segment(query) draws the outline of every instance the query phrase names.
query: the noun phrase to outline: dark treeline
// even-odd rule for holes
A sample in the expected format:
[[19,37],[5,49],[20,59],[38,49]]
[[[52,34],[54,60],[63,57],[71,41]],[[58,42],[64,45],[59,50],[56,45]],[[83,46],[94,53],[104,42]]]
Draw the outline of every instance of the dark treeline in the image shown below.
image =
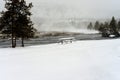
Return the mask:
[[120,21],[117,21],[113,16],[110,22],[105,21],[107,22],[102,23],[98,21],[96,21],[94,25],[92,24],[94,23],[90,22],[87,28],[90,29],[98,30],[102,35],[102,37],[110,37],[110,35],[114,35],[114,37],[120,37],[119,30],[120,32]]
[[28,6],[25,0],[5,0],[5,8],[6,10],[1,12],[0,21],[0,28],[1,34],[4,34],[10,36],[12,41],[12,47],[15,48],[16,46],[16,40],[17,38],[21,38],[21,41],[22,45],[20,46],[24,47],[24,39],[27,38],[33,37],[36,30],[33,28],[33,24],[30,18],[31,14],[32,15],[30,11],[30,10],[33,6],[32,3],[29,3]]

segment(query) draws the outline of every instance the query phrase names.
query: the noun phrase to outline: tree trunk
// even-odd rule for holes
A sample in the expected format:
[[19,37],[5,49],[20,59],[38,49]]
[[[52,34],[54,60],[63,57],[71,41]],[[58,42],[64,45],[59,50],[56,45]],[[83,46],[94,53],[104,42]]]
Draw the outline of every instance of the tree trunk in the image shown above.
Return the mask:
[[15,48],[16,46],[16,36],[15,38]]
[[24,47],[24,38],[22,36],[22,47]]

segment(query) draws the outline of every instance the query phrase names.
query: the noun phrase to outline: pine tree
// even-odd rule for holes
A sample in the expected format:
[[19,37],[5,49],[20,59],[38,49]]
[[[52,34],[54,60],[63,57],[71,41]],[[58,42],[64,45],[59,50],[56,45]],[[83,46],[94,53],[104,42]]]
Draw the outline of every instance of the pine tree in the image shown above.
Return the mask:
[[[11,34],[12,40],[12,46],[14,49],[15,45],[14,40],[13,40],[15,36],[14,34],[16,34],[14,32],[15,28],[14,30],[15,26],[14,22],[16,18],[15,19],[16,11],[14,7],[15,7],[15,6],[13,2],[12,4],[11,0],[5,0],[6,2],[5,6],[6,10],[4,13],[4,11],[0,14],[2,15],[1,20],[2,20],[1,23],[2,33],[7,34]],[[13,6],[13,5],[14,5],[14,6]]]
[[2,13],[2,18],[1,16],[2,20],[2,24],[1,22],[2,29],[2,33],[6,34],[10,34],[12,39],[12,46],[13,48],[16,47],[16,38],[18,37],[22,38],[22,46],[24,46],[24,42],[23,44],[24,38],[28,37],[27,38],[32,36],[34,35],[34,31],[32,30],[34,30],[32,21],[30,19],[31,14],[30,9],[32,8],[32,4],[31,2],[28,6],[25,1],[26,0],[5,0],[6,2],[5,7],[6,9],[7,10]]
[[87,28],[87,29],[91,29],[89,30],[93,29],[93,25],[92,22],[90,22]]
[[106,34],[105,28],[104,30],[104,25],[105,24],[101,23],[98,30],[99,30],[99,31],[102,35],[102,37],[106,37],[105,32]]
[[117,25],[116,21],[114,17],[112,17],[112,19],[110,23],[110,32],[111,34],[117,36],[115,37],[119,37],[120,35],[117,29]]
[[102,35],[102,37],[109,37],[110,34],[109,30],[109,26],[108,22],[103,23],[105,24],[101,23],[100,25],[98,31],[99,29],[99,31]]
[[120,21],[118,21],[117,28],[118,26],[118,31],[120,31]]
[[100,25],[99,21],[96,21],[94,27],[95,30],[98,30],[100,26]]
[[25,1],[23,0],[20,2],[20,4],[21,10],[20,8],[21,13],[20,13],[17,21],[16,22],[16,23],[18,27],[18,30],[20,30],[16,32],[16,36],[21,38],[22,40],[22,47],[24,47],[24,38],[29,38],[34,36],[35,31],[34,30],[32,21],[30,19],[31,14],[30,10],[32,7],[32,3],[31,3],[27,6]]
[[3,18],[1,17],[2,15],[2,11],[0,14],[0,32],[2,30],[3,26],[2,22],[3,24]]

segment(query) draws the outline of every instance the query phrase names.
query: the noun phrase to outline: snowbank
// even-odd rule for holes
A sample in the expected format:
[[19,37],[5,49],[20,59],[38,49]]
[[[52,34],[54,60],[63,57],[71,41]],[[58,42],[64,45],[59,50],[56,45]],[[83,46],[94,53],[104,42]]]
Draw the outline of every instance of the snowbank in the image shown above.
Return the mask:
[[59,45],[61,44],[54,44],[38,46],[34,46],[23,48],[18,48],[14,49],[8,48],[4,49],[0,49],[0,80],[120,80],[120,75],[119,77],[120,71],[120,39],[115,39],[117,40],[112,40],[84,41],[76,42],[69,44]]

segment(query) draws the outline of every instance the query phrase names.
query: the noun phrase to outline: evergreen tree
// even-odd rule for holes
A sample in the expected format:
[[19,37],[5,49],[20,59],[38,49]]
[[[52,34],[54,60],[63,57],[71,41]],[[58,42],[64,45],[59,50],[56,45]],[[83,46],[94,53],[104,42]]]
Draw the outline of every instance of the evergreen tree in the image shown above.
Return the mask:
[[112,19],[110,23],[110,32],[111,34],[117,36],[115,37],[119,37],[120,35],[117,29],[117,25],[116,21],[114,17],[112,17]]
[[18,18],[16,22],[17,26],[17,27],[19,31],[16,32],[16,36],[21,38],[22,40],[22,47],[24,47],[24,38],[29,38],[34,36],[35,30],[34,30],[32,21],[30,19],[31,14],[30,10],[32,7],[32,3],[31,3],[27,6],[25,1],[23,0],[20,2],[20,6],[21,10],[20,8],[21,13],[20,13]]
[[99,30],[100,33],[104,32],[103,31],[104,25],[105,24],[101,23],[98,30]]
[[3,15],[0,13],[0,31],[1,31],[3,27],[2,23],[3,21],[1,16]]
[[118,21],[117,28],[118,26],[118,31],[120,31],[120,21]]
[[98,30],[100,26],[100,25],[99,21],[96,21],[94,27],[95,30]]
[[2,13],[2,22],[1,24],[2,28],[2,32],[5,34],[10,34],[12,38],[12,46],[13,48],[16,47],[16,37],[18,37],[22,38],[22,46],[24,46],[23,40],[27,37],[27,38],[33,36],[34,34],[32,21],[30,19],[31,14],[30,9],[32,8],[32,4],[31,2],[28,6],[25,1],[26,0],[5,0],[6,2],[5,6],[6,10],[6,11]]
[[87,29],[91,29],[89,30],[93,29],[93,25],[92,22],[90,22],[87,28]]
[[102,37],[109,37],[110,33],[109,30],[109,26],[108,22],[103,23],[105,24],[101,23],[100,25],[98,30],[99,30],[102,35]]
[[4,10],[1,14],[1,25],[2,33],[7,34],[11,34],[12,40],[12,46],[14,49],[15,45],[14,40],[13,40],[15,36],[14,34],[16,34],[14,32],[15,28],[15,24],[14,24],[16,12],[15,11],[14,6],[11,6],[14,4],[10,2],[12,1],[8,0],[10,1],[5,0],[6,2],[5,6],[6,10],[4,13]]

